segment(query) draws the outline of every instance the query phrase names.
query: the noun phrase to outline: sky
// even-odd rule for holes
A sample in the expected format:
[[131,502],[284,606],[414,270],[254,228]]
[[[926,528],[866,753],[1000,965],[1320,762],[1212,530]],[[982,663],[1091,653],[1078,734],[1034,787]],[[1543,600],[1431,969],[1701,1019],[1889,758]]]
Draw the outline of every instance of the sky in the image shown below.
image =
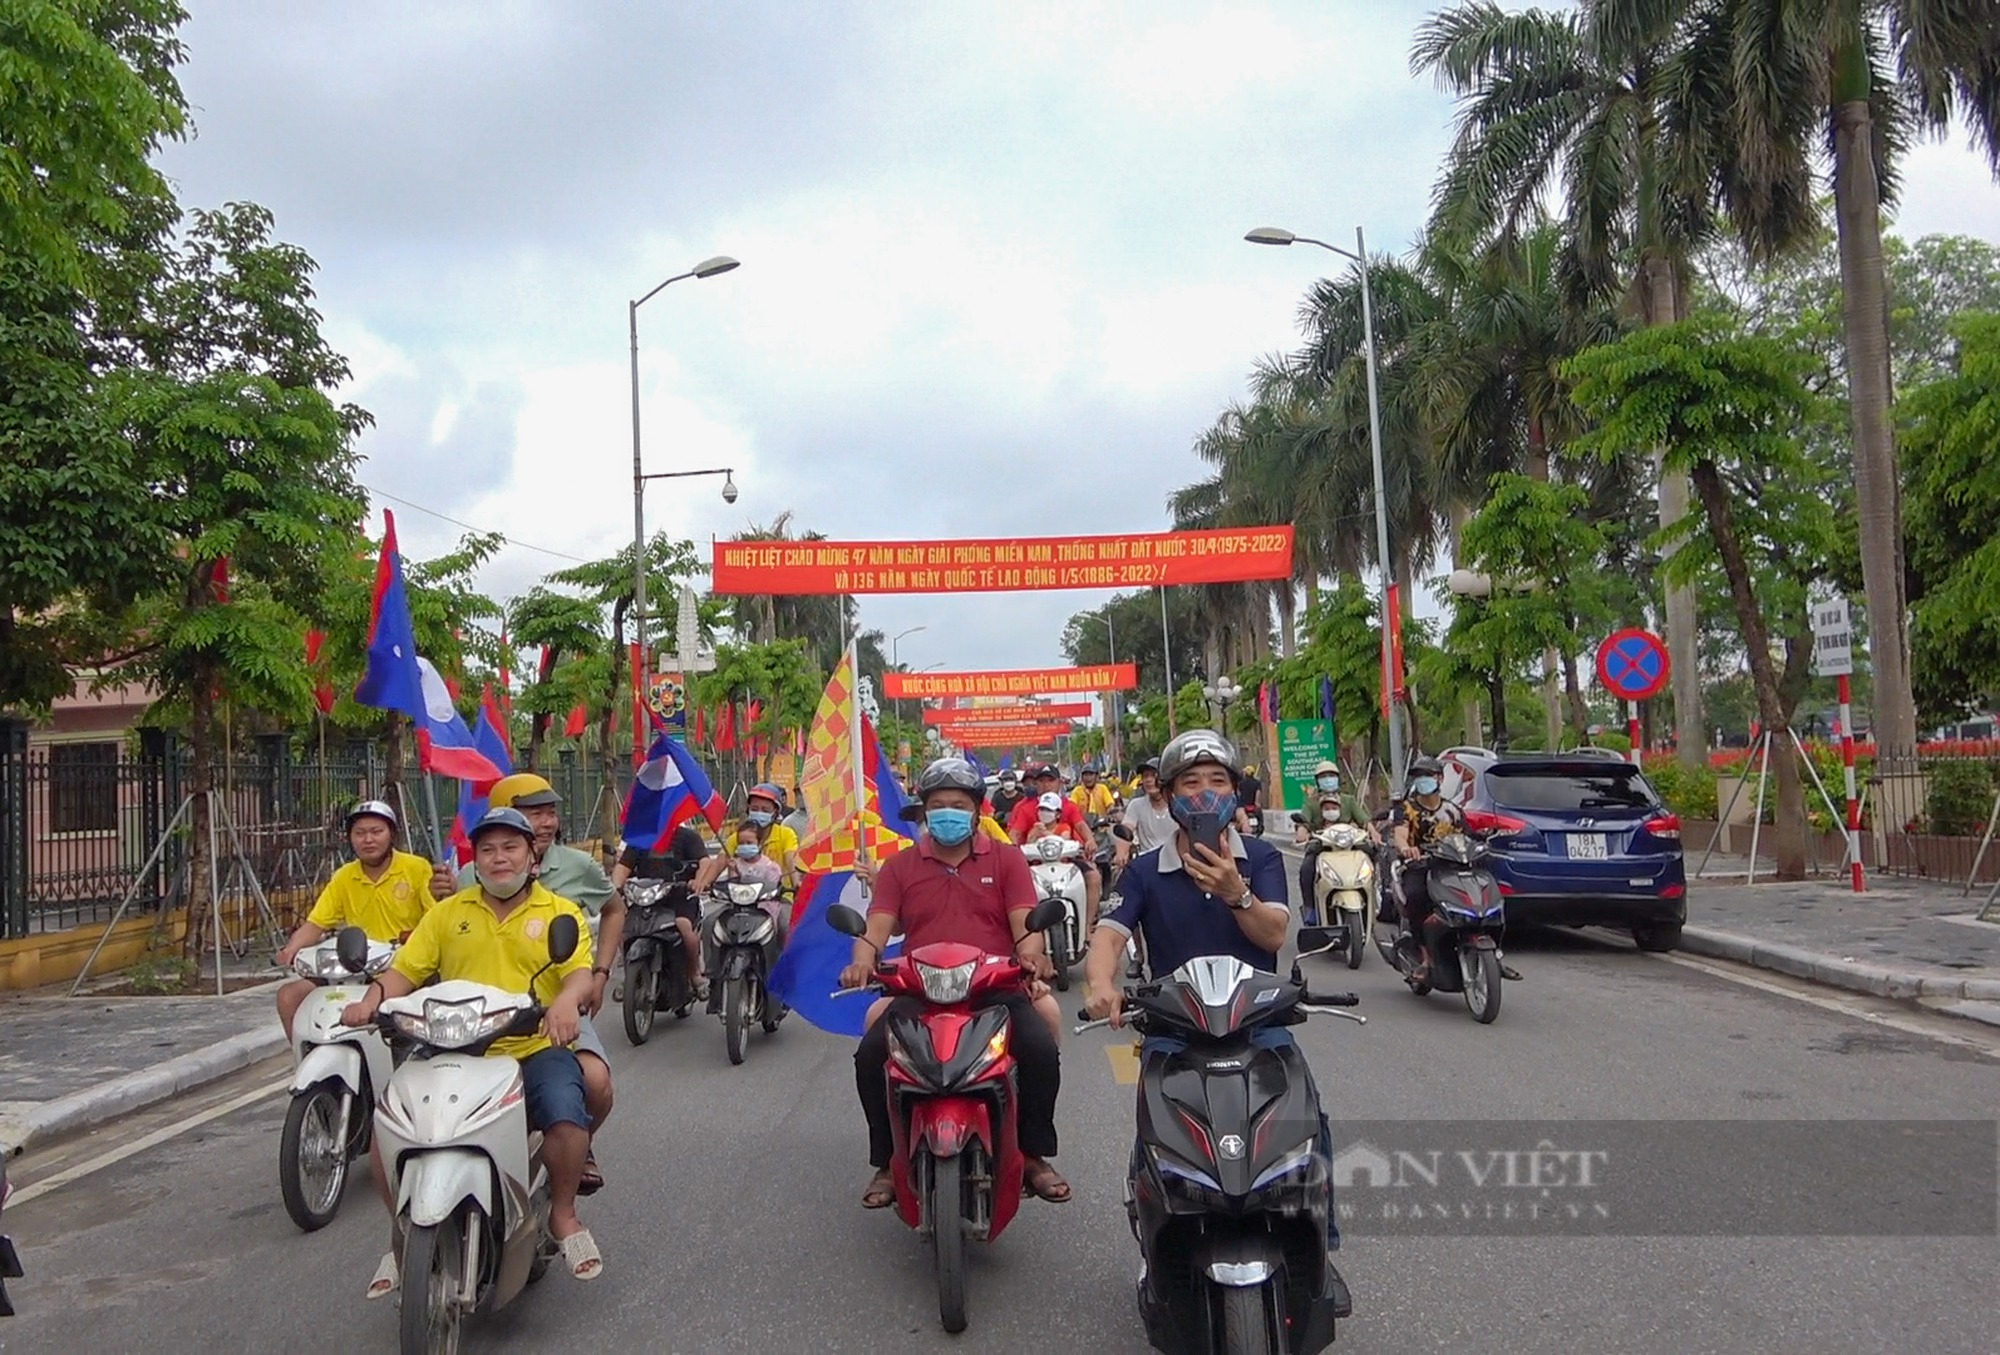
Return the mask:
[[[445,0],[192,0],[183,81],[199,131],[161,157],[188,206],[257,200],[317,262],[326,333],[355,371],[347,396],[374,412],[360,475],[414,560],[443,552],[469,524],[510,538],[479,584],[504,600],[575,558],[602,558],[632,539],[628,302],[712,254],[741,259],[737,271],[674,283],[638,311],[645,470],[733,468],[740,499],[726,506],[716,477],[653,483],[647,524],[706,543],[784,514],[836,540],[1162,531],[1168,493],[1204,473],[1190,445],[1244,386],[1258,356],[1295,347],[1298,300],[1338,259],[1319,250],[1246,245],[1244,231],[1269,224],[1350,246],[1358,222],[1373,252],[1402,252],[1421,225],[1450,128],[1450,101],[1407,67],[1411,33],[1433,4],[1378,0],[1301,3],[900,3]],[[1064,621],[1108,592],[867,597],[862,622],[894,636],[908,665],[976,669],[1054,666]],[[2000,189],[1960,138],[1918,148],[1908,160],[1899,229],[2000,238]]]

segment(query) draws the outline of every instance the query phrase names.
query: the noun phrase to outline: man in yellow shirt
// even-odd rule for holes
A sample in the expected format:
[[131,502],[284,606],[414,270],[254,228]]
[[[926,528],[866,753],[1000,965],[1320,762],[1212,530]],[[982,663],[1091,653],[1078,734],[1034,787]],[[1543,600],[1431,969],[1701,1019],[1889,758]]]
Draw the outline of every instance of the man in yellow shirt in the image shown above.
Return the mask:
[[1070,799],[1089,820],[1101,819],[1109,814],[1115,805],[1115,796],[1110,786],[1101,781],[1098,769],[1093,765],[1086,765],[1081,772],[1081,783],[1071,791]]
[[[773,783],[761,783],[752,787],[746,799],[745,816],[760,825],[764,831],[763,855],[777,863],[788,881],[796,883],[794,860],[800,845],[797,833],[789,826],[779,821],[784,811],[785,792]],[[737,844],[736,835],[733,831],[723,840],[722,851],[725,858],[733,857]]]
[[[396,850],[395,840],[399,825],[395,811],[384,801],[363,801],[347,814],[344,826],[355,859],[335,871],[310,912],[275,957],[276,965],[289,969],[302,949],[316,944],[350,924],[362,928],[373,942],[398,943],[414,929],[431,903],[428,886],[432,866],[422,857]],[[297,1009],[316,986],[308,979],[295,979],[281,987],[276,996],[278,1013],[289,1041]]]
[[[576,1197],[591,1139],[583,1076],[573,1045],[582,1022],[581,1006],[593,988],[593,959],[587,920],[578,905],[551,893],[534,878],[534,830],[518,809],[491,809],[472,830],[477,884],[435,904],[410,936],[393,963],[342,1016],[350,1026],[371,1023],[384,999],[405,996],[433,978],[466,980],[532,996],[547,1009],[538,1033],[495,1040],[489,1053],[519,1059],[530,1127],[543,1132],[542,1158],[549,1171],[551,1196],[550,1229],[576,1279],[591,1280],[602,1274],[602,1255],[576,1213]],[[575,918],[580,934],[578,949],[568,960],[547,969],[550,925],[564,914]],[[397,1270],[393,1248],[369,1288],[370,1299],[394,1292]],[[374,1172],[393,1213],[378,1153]]]

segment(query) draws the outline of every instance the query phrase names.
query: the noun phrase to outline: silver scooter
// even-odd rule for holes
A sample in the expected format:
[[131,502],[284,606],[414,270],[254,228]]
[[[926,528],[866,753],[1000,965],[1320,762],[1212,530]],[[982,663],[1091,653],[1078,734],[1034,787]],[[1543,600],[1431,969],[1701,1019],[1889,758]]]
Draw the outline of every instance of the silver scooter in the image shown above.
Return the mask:
[[382,973],[394,956],[393,944],[369,942],[363,966],[357,971],[348,970],[333,940],[300,950],[293,964],[294,973],[318,986],[298,1007],[292,1029],[295,1069],[280,1147],[279,1178],[285,1209],[298,1228],[311,1233],[332,1221],[340,1207],[348,1181],[350,1164],[368,1152],[375,1104],[390,1075],[392,1062],[388,1045],[373,1027],[345,1027],[340,1018],[344,1007],[360,995],[349,985]]

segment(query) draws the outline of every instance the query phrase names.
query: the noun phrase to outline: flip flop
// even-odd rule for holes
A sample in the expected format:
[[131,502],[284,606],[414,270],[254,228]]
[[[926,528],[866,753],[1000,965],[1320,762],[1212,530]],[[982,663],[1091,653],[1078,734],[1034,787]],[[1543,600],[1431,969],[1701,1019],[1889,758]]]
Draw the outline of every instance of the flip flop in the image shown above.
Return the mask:
[[398,1290],[400,1282],[400,1267],[393,1251],[384,1255],[366,1292],[366,1298],[371,1301],[387,1297]]
[[884,1170],[872,1178],[862,1198],[863,1207],[872,1210],[886,1208],[895,1203],[896,1195],[892,1174]]
[[1038,1166],[1030,1165],[1025,1167],[1023,1180],[1024,1194],[1031,1194],[1044,1201],[1058,1204],[1068,1202],[1072,1197],[1071,1187],[1052,1164],[1044,1162]]
[[604,1178],[593,1156],[587,1156],[583,1166],[577,1192],[579,1196],[592,1196],[605,1186]]
[[564,1262],[575,1279],[586,1282],[599,1278],[603,1272],[603,1258],[589,1230],[585,1228],[558,1241]]

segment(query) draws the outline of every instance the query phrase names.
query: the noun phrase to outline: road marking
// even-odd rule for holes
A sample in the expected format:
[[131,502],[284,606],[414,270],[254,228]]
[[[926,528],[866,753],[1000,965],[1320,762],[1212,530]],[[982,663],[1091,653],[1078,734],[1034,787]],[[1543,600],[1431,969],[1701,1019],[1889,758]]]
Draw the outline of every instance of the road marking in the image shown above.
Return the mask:
[[203,1124],[288,1090],[291,1081],[289,1075],[284,1080],[243,1093],[172,1124],[163,1127],[14,1192],[8,1203],[18,1206],[68,1185],[167,1141]]
[[1138,1049],[1135,1045],[1121,1041],[1105,1047],[1114,1080],[1121,1085],[1136,1085],[1139,1073]]

